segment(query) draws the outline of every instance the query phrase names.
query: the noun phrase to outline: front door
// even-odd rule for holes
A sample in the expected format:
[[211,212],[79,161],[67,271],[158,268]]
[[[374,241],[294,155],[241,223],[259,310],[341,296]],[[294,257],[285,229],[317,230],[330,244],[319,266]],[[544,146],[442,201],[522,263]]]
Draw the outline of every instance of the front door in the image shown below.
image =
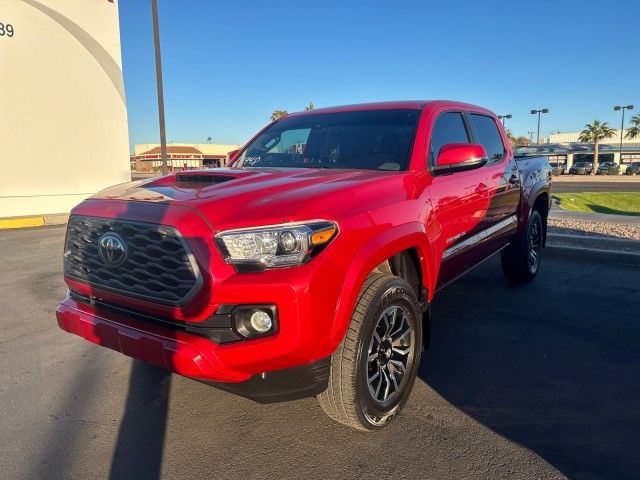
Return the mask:
[[[426,230],[436,250],[437,258],[442,258],[438,276],[438,286],[442,286],[465,271],[473,260],[466,249],[458,249],[460,245],[480,228],[488,210],[489,198],[486,175],[482,167],[478,169],[434,176],[430,188],[431,210],[427,221]],[[428,150],[428,165],[430,169],[436,165],[438,153],[444,145],[452,143],[472,143],[472,130],[465,115],[459,111],[447,111],[439,113],[434,122],[431,131]]]

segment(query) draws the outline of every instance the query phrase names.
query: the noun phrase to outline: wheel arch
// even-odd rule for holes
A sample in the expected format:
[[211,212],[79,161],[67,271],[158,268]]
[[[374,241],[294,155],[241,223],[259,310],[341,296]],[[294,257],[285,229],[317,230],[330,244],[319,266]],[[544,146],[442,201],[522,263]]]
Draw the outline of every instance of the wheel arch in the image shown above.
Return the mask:
[[519,222],[517,236],[524,234],[532,211],[537,207],[543,220],[543,227],[544,233],[543,246],[546,242],[546,235],[548,214],[551,206],[551,198],[549,184],[545,180],[540,180],[524,191],[524,201],[522,201],[519,214]]
[[399,273],[411,286],[418,285],[418,300],[425,303],[432,293],[435,285],[434,270],[432,262],[433,256],[423,225],[418,222],[399,226],[388,230],[383,233],[372,238],[361,247],[357,251],[350,263],[337,307],[331,333],[331,341],[335,346],[341,341],[347,330],[362,287],[368,275],[373,272],[378,272],[395,274]]
[[546,244],[547,236],[547,225],[548,217],[550,206],[550,199],[548,191],[542,191],[536,196],[532,206],[530,210],[536,210],[539,212],[542,219],[543,235],[543,248]]

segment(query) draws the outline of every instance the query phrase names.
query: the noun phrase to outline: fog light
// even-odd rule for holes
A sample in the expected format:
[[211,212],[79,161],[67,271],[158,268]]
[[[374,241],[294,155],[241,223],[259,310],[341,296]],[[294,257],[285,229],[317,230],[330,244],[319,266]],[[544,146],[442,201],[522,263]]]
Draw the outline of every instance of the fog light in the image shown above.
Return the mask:
[[257,332],[261,333],[265,333],[271,329],[273,324],[270,315],[264,311],[258,310],[253,313],[250,318],[250,324],[253,329]]
[[271,335],[276,333],[278,328],[278,315],[275,305],[262,304],[258,305],[236,305],[231,312],[231,316],[234,324],[236,332],[246,339],[251,339]]

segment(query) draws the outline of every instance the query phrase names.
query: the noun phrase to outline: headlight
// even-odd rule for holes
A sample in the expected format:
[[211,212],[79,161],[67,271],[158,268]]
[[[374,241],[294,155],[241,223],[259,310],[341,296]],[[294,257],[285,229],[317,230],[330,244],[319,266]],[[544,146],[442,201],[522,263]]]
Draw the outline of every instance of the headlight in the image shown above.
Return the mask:
[[226,262],[246,269],[257,270],[268,268],[285,267],[303,264],[328,244],[338,233],[338,225],[332,222],[319,220],[306,223],[294,223],[234,230],[225,231],[215,235],[215,241]]

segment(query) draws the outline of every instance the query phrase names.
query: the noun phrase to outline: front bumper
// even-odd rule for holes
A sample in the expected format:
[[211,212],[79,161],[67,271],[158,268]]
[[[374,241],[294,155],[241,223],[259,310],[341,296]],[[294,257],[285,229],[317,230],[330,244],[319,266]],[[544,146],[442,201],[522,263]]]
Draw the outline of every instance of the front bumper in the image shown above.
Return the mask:
[[263,403],[268,403],[301,398],[317,395],[326,389],[330,370],[330,357],[325,358],[302,365],[272,372],[253,375],[227,367],[219,358],[216,350],[221,347],[207,339],[160,326],[151,325],[127,318],[111,311],[106,315],[97,311],[93,306],[68,298],[59,305],[56,311],[57,320],[61,329],[80,336],[87,340],[137,359],[251,399]]
[[201,380],[228,382],[240,382],[251,378],[250,374],[224,366],[216,354],[216,344],[204,338],[167,328],[129,319],[122,315],[110,312],[106,314],[89,304],[84,304],[68,298],[59,305],[56,311],[57,322],[61,329],[80,336],[89,341],[122,353],[128,356],[172,371],[179,374]]
[[[217,283],[208,308],[210,318],[221,305],[273,304],[277,310],[278,328],[275,333],[267,336],[228,343],[219,343],[203,335],[198,335],[187,328],[207,324],[203,322],[188,323],[180,320],[171,320],[171,316],[156,316],[156,322],[142,321],[134,312],[144,312],[145,316],[153,318],[153,314],[142,310],[106,309],[100,302],[74,295],[61,303],[56,312],[59,325],[63,330],[80,336],[92,342],[195,379],[214,382],[243,382],[256,375],[310,364],[331,355],[339,340],[331,338],[341,286],[344,282],[343,271],[327,259],[318,258],[308,264],[296,268],[232,275]],[[120,308],[119,303],[107,302]]]

